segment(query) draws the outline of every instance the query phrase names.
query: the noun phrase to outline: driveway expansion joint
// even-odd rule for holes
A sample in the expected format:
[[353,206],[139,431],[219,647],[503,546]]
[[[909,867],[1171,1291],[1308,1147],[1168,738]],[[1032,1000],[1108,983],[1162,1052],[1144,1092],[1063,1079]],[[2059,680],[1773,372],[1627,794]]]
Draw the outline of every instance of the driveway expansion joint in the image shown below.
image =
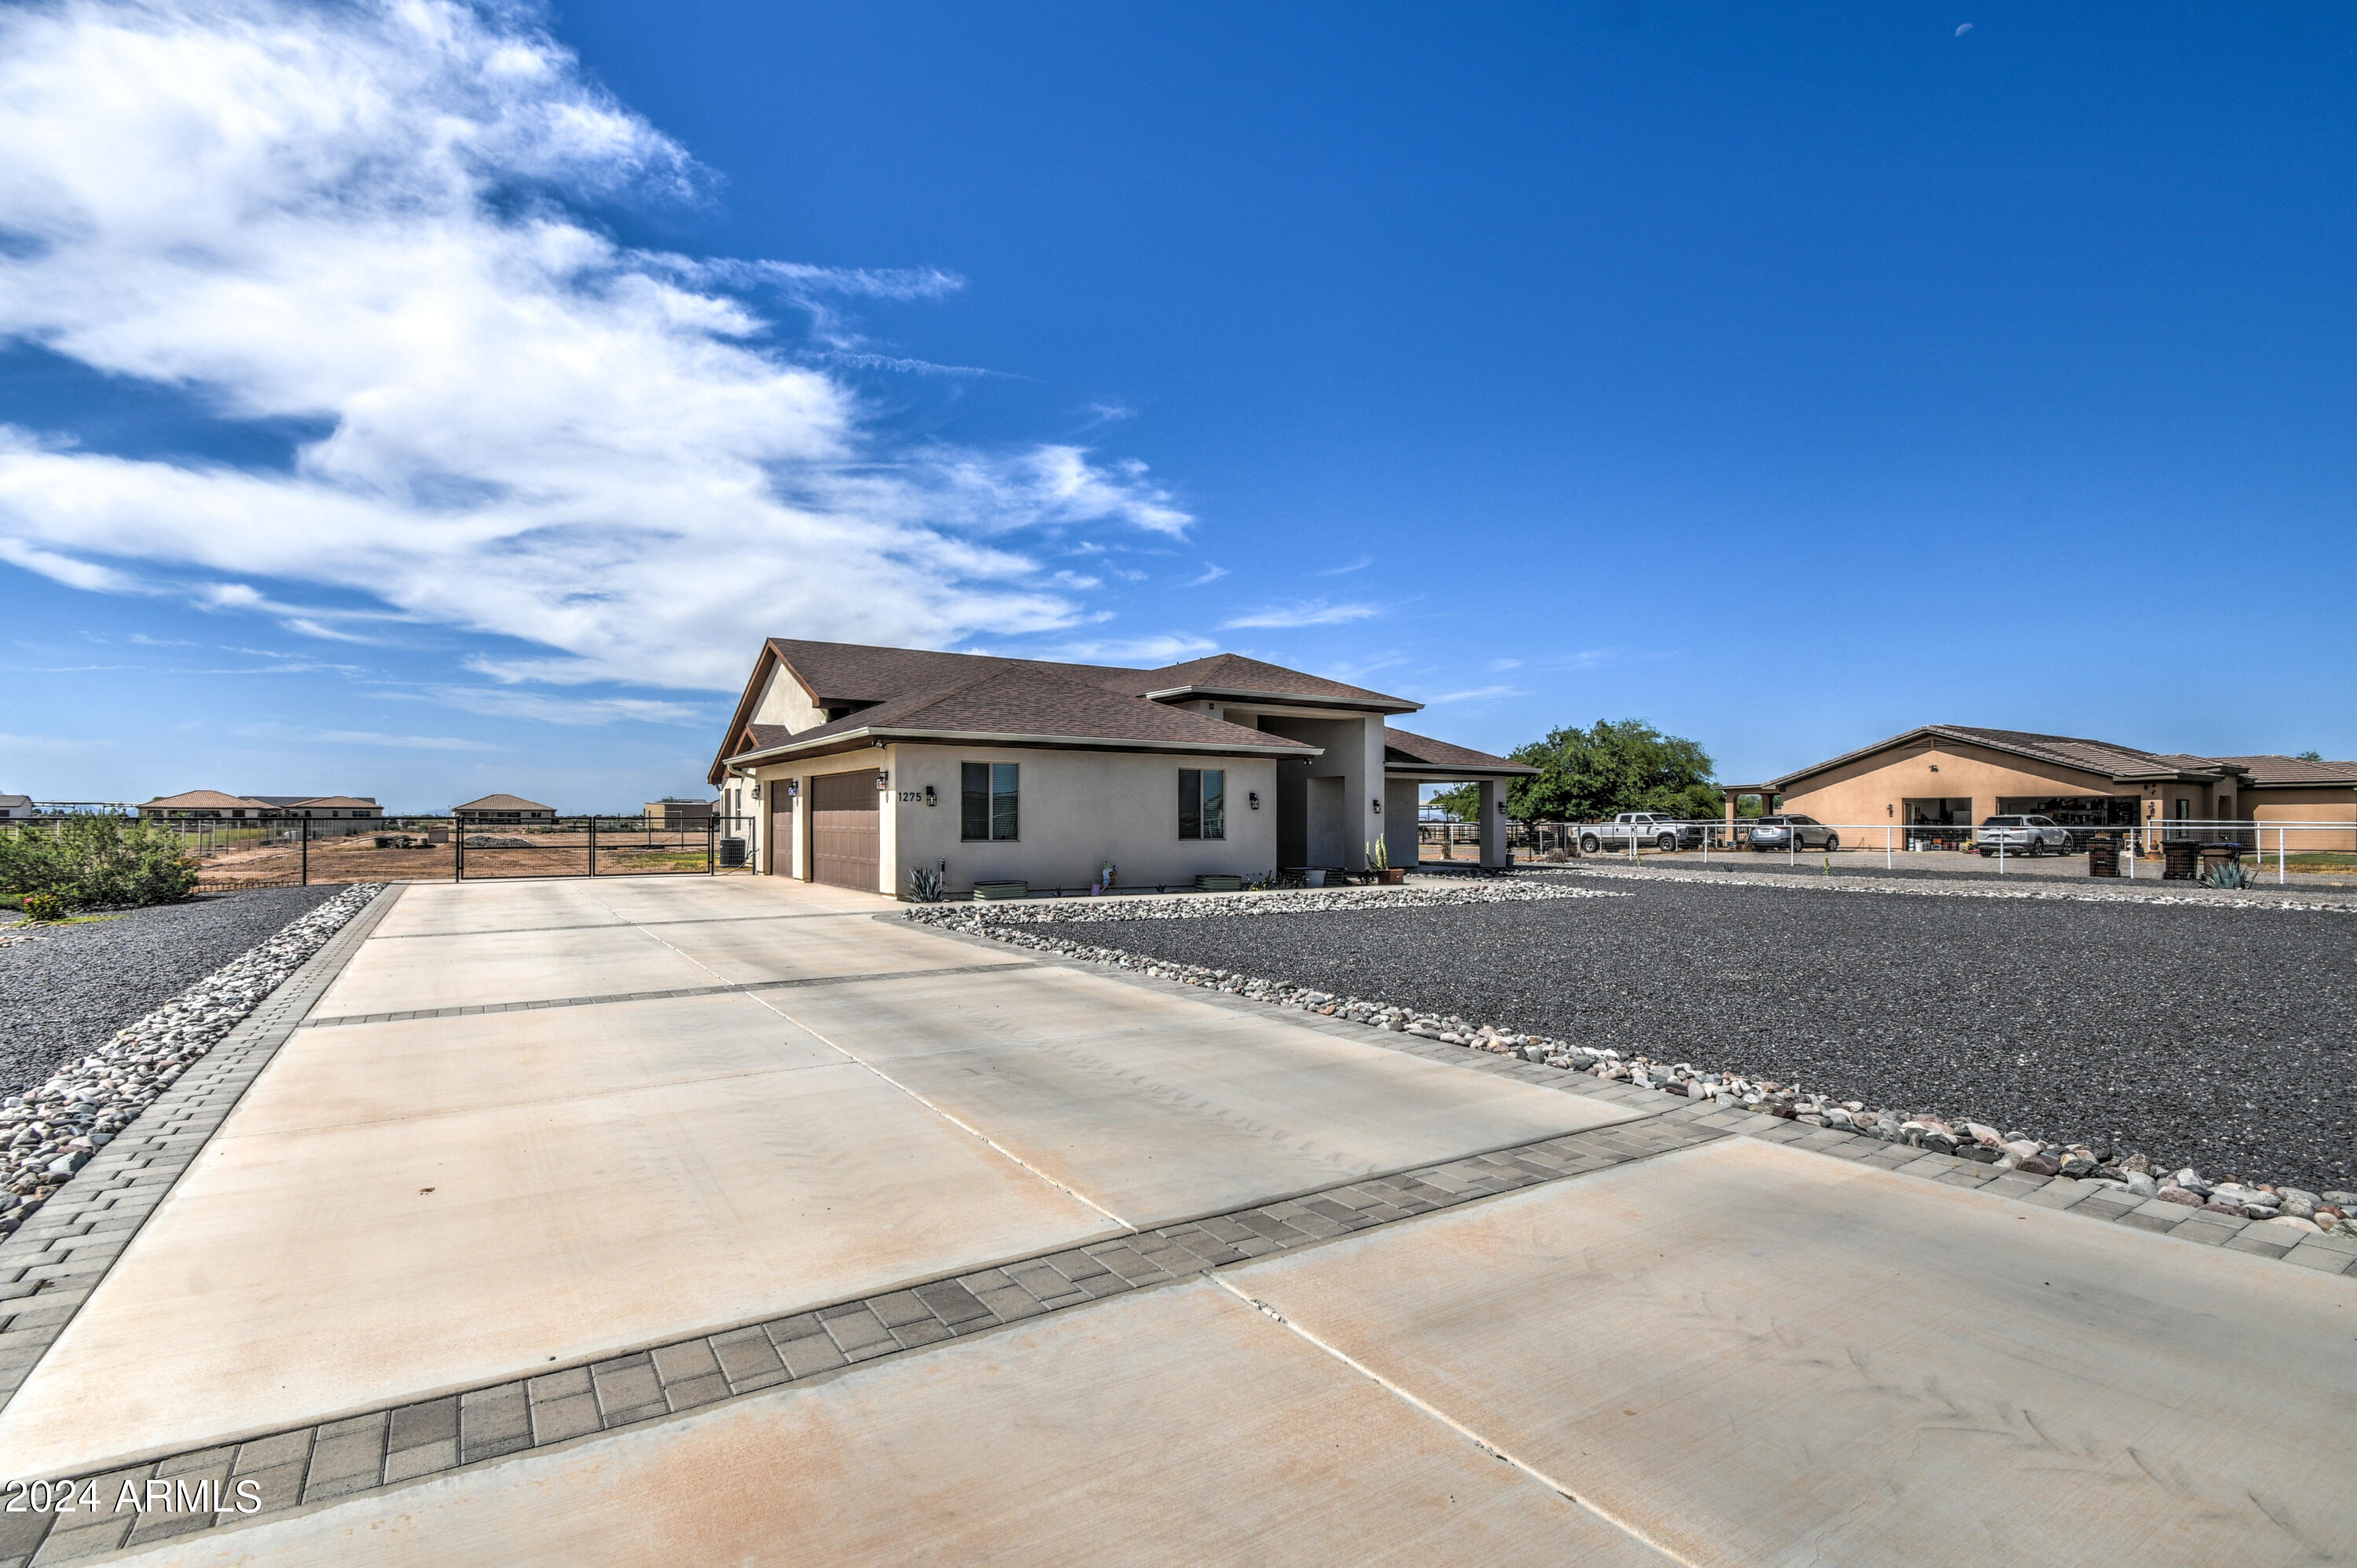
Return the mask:
[[387,886],[67,1181],[25,1226],[0,1242],[0,1289],[34,1282],[35,1289],[0,1300],[0,1410],[4,1408],[203,1147],[217,1133],[245,1092],[397,899],[403,885]]
[[938,969],[780,979],[659,990],[323,1017],[305,1021],[303,1027],[317,1028],[643,1002],[991,972],[1039,967],[1029,960]]
[[[218,1526],[254,1521],[651,1422],[676,1418],[724,1401],[826,1378],[850,1368],[1142,1290],[1168,1285],[1274,1253],[1304,1250],[1364,1230],[1717,1141],[1729,1133],[1687,1116],[1619,1123],[1377,1176],[1212,1216],[1142,1230],[586,1362],[533,1370],[501,1382],[52,1480],[98,1481],[100,1499],[111,1503],[128,1481],[136,1496],[151,1480],[202,1475],[223,1482],[210,1496],[223,1506],[162,1516],[138,1512],[16,1516],[17,1533],[0,1532],[0,1568],[84,1557]],[[250,1480],[253,1507],[242,1513],[239,1483]]]

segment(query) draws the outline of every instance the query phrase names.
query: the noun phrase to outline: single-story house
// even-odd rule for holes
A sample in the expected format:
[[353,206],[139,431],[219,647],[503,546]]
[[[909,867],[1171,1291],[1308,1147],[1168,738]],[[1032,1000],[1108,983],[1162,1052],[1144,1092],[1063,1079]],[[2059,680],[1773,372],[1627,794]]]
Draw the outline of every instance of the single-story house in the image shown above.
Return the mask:
[[452,815],[463,825],[520,825],[529,823],[554,823],[556,813],[553,807],[505,793],[495,793],[453,808]]
[[29,795],[16,794],[0,794],[0,820],[34,819],[38,813],[33,800]]
[[228,819],[247,822],[299,819],[311,821],[313,837],[371,831],[383,813],[373,797],[236,796],[215,790],[200,789],[156,799],[137,807],[142,817],[173,820]]
[[763,644],[708,774],[729,818],[750,819],[750,862],[764,873],[894,894],[916,870],[940,870],[952,893],[982,882],[1023,881],[1035,889],[1090,887],[1112,865],[1118,886],[1186,885],[1203,875],[1248,876],[1286,868],[1363,869],[1377,840],[1394,866],[1415,863],[1420,786],[1472,781],[1480,785],[1483,861],[1505,861],[1500,784],[1534,769],[1390,726],[1420,703],[1229,653],[1149,670],[774,639]]
[[[2096,829],[2196,823],[2347,822],[2352,827],[2292,830],[2287,834],[2291,851],[2357,849],[2357,762],[2309,760],[2279,756],[2214,757],[2155,753],[2103,741],[1972,726],[1928,725],[1759,785],[1725,786],[1730,821],[1739,795],[1759,794],[1777,809],[1840,826],[1889,830],[1903,848],[1910,830],[1970,826],[1994,814],[2037,813],[2072,828]],[[1880,840],[1869,835],[1851,847],[1874,848]]]
[[657,801],[645,802],[642,814],[648,825],[675,831],[705,831],[718,809],[716,801],[705,800],[686,800],[668,797]]

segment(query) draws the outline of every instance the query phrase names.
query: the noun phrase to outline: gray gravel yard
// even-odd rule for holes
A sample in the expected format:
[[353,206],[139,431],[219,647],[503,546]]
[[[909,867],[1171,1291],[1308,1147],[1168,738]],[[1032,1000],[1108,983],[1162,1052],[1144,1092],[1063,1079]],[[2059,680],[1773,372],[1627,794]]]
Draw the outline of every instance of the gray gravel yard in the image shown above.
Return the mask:
[[1088,940],[1167,959],[1250,973],[1708,1069],[1743,1071],[1870,1103],[1976,1119],[2053,1140],[2118,1147],[2261,1179],[2346,1189],[2357,1179],[2357,915],[1710,886],[1632,880],[1612,884],[1631,898],[1213,919],[1128,921],[1090,928]]
[[0,1094],[18,1093],[43,1081],[59,1065],[104,1044],[113,1034],[339,892],[335,886],[204,894],[185,903],[130,910],[114,918],[53,929],[30,940],[0,947]]

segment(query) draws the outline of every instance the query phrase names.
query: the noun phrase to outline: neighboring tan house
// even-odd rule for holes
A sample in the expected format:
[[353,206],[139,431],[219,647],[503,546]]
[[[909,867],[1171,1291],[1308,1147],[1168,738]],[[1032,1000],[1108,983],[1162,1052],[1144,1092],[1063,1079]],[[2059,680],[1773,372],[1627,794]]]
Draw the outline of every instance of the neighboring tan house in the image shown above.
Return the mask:
[[707,828],[717,809],[716,801],[665,798],[660,801],[645,802],[642,813],[649,826],[675,831],[702,831]]
[[196,790],[148,801],[138,808],[141,816],[175,820],[225,819],[247,821],[310,820],[314,837],[371,831],[383,813],[372,797],[235,796],[214,790]]
[[276,817],[280,809],[259,798],[234,796],[218,790],[199,789],[156,799],[137,807],[142,817],[174,819],[215,819],[258,820]]
[[278,806],[285,817],[304,819],[310,823],[310,835],[316,838],[372,832],[382,823],[382,809],[373,798],[344,797],[310,798],[290,797],[254,797],[265,802]]
[[1088,888],[1111,862],[1122,886],[1186,885],[1203,875],[1248,876],[1285,868],[1362,869],[1377,839],[1394,866],[1416,862],[1419,786],[1475,781],[1480,786],[1483,862],[1505,861],[1499,785],[1535,769],[1389,727],[1387,718],[1418,710],[1406,700],[1227,653],[1153,671],[774,639],[764,644],[708,776],[730,817],[751,819],[753,864],[766,873],[892,894],[906,889],[910,871],[942,868],[948,890],[963,893],[982,881],[1024,881],[1037,890]]
[[22,794],[0,794],[0,820],[29,819],[38,816],[38,811],[32,798]]
[[1967,827],[1995,814],[2037,813],[2072,828],[2166,827],[2172,822],[2350,822],[2352,830],[2291,831],[2291,851],[2357,848],[2357,764],[2266,757],[2220,757],[2156,753],[2090,739],[1958,725],[1927,725],[1760,785],[1727,787],[1730,818],[1738,794],[1760,794],[1782,811],[1807,815],[1825,823],[1869,830],[1850,847],[1876,848],[1883,829],[1903,848],[1910,828]]
[[509,794],[500,792],[453,808],[453,815],[463,825],[519,825],[530,823],[554,823],[556,815],[554,808]]

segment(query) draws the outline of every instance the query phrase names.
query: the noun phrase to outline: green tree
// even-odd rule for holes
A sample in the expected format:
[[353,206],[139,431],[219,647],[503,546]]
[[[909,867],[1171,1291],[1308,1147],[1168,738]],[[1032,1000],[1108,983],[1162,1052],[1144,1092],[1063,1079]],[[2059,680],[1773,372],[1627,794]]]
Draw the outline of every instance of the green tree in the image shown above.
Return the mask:
[[[1540,769],[1538,777],[1516,780],[1508,790],[1506,814],[1520,821],[1586,821],[1630,811],[1652,811],[1684,818],[1717,818],[1724,812],[1722,796],[1711,780],[1714,762],[1697,741],[1664,735],[1642,720],[1628,719],[1555,729],[1543,740],[1515,748],[1512,759]],[[1431,803],[1461,819],[1472,819],[1478,812],[1478,786],[1463,785],[1436,795]]]

